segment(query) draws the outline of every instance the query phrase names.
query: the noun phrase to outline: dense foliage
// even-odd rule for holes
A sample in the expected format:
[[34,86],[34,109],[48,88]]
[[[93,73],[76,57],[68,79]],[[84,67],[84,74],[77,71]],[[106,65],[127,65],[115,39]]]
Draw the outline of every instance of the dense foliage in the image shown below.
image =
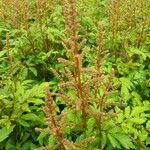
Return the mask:
[[112,150],[125,149],[148,150],[150,146],[150,59],[150,0],[53,0],[0,0],[0,150],[31,150],[35,149],[50,150],[54,149],[67,150]]

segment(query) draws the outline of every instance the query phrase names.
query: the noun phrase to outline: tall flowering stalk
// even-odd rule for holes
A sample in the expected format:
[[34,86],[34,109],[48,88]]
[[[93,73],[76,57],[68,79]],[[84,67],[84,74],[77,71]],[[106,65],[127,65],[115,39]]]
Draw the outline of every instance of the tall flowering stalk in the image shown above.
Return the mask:
[[[92,48],[93,51],[97,53],[97,58],[95,58],[93,66],[89,67],[84,67],[83,63],[84,59],[88,53],[88,47],[86,47],[86,39],[82,39],[79,33],[79,24],[77,12],[76,7],[76,0],[64,0],[63,4],[63,8],[65,27],[66,31],[67,39],[61,42],[66,50],[66,55],[67,59],[59,58],[58,60],[63,66],[61,71],[57,71],[53,70],[54,75],[60,80],[59,89],[57,93],[50,92],[47,86],[44,110],[46,117],[46,122],[48,126],[50,131],[50,135],[54,136],[57,142],[57,148],[62,150],[66,148],[75,149],[81,147],[86,148],[89,144],[95,140],[97,136],[101,136],[101,131],[102,129],[101,124],[112,118],[116,116],[116,113],[106,111],[114,103],[108,103],[107,101],[109,94],[113,91],[112,84],[112,80],[114,76],[114,72],[113,68],[110,75],[104,75],[103,67],[107,57],[107,54],[103,47],[104,36],[103,27],[100,23],[98,27],[97,26],[98,34],[96,42],[98,44]],[[91,118],[94,122],[91,133],[87,134],[86,131],[89,127],[88,123]],[[64,108],[61,111],[57,103],[65,104]],[[77,140],[78,136],[82,136],[81,140]],[[104,94],[99,94],[101,88]],[[77,136],[74,135],[74,131],[78,130],[76,134]],[[99,132],[97,133],[95,132],[98,128]],[[96,130],[94,131],[94,127]]]
[[64,0],[64,12],[65,24],[66,30],[68,37],[67,43],[69,47],[71,56],[70,58],[71,60],[74,65],[74,70],[73,74],[75,85],[77,91],[78,99],[82,100],[81,101],[82,109],[82,113],[85,117],[86,110],[85,109],[87,104],[83,97],[83,88],[81,82],[81,60],[78,51],[78,41],[79,37],[77,28],[78,28],[79,25],[77,21],[76,1],[77,0]]

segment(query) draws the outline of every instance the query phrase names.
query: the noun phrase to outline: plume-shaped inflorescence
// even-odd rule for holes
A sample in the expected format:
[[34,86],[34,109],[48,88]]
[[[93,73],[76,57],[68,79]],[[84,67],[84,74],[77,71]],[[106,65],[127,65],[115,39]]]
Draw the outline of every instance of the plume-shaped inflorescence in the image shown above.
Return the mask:
[[[93,126],[98,129],[101,129],[101,125],[108,120],[113,119],[117,114],[113,112],[109,112],[108,109],[115,104],[113,103],[108,103],[107,99],[110,93],[114,91],[112,84],[114,76],[114,69],[107,74],[103,71],[103,67],[108,56],[107,51],[103,49],[103,45],[104,37],[103,27],[101,23],[97,26],[98,35],[95,46],[94,44],[92,50],[97,53],[97,58],[93,58],[94,62],[92,66],[88,67],[84,67],[83,63],[84,59],[88,53],[88,49],[86,46],[86,39],[82,39],[79,34],[79,24],[76,6],[77,5],[76,0],[64,0],[64,6],[63,4],[64,14],[64,19],[66,31],[67,39],[62,42],[66,51],[68,55],[67,59],[59,58],[58,61],[63,65],[62,70],[58,72],[53,70],[54,73],[60,80],[58,93],[53,93],[49,91],[47,86],[46,93],[44,111],[46,115],[46,121],[50,131],[50,135],[54,136],[57,142],[58,149],[63,149],[67,148],[72,149],[77,149],[78,147],[82,147],[87,148],[88,144],[93,142],[96,136],[100,136],[100,131],[99,133],[93,132],[88,135],[86,133],[88,120],[92,118],[95,120],[95,124]],[[79,135],[83,135],[83,137],[80,141],[76,141],[76,137],[74,134],[74,130],[78,130],[76,134]],[[58,113],[59,108],[57,104],[58,100],[61,103],[65,104],[65,107]]]

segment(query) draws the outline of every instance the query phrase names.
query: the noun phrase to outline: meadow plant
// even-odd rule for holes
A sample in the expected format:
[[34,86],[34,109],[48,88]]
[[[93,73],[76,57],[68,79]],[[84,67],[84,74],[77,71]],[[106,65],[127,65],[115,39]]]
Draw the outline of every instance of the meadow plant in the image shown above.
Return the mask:
[[[116,105],[114,102],[109,102],[108,98],[112,93],[116,92],[112,84],[115,73],[113,67],[110,72],[106,73],[103,69],[105,63],[108,56],[107,51],[103,49],[103,40],[104,35],[103,26],[100,22],[97,27],[98,34],[97,35],[96,46],[93,45],[93,51],[97,52],[97,57],[93,58],[90,68],[89,66],[84,67],[83,62],[84,59],[88,53],[88,49],[85,45],[86,43],[86,39],[82,39],[79,33],[80,24],[78,20],[78,15],[76,7],[76,0],[65,0],[63,5],[65,25],[67,37],[67,39],[62,42],[67,52],[67,58],[59,58],[58,61],[63,65],[62,69],[58,71],[53,70],[55,76],[57,76],[60,81],[58,85],[59,88],[57,93],[50,92],[48,86],[47,86],[45,94],[46,94],[45,102],[44,111],[46,115],[46,123],[48,127],[49,134],[57,141],[51,145],[45,149],[58,149],[62,150],[67,149],[88,149],[92,146],[99,148],[106,147],[102,144],[103,136],[103,132],[105,132],[103,128],[103,124],[107,124],[107,122],[114,122],[114,118],[118,115],[110,108]],[[58,105],[60,103],[64,104],[64,107],[61,111]],[[42,148],[43,150],[46,148]]]

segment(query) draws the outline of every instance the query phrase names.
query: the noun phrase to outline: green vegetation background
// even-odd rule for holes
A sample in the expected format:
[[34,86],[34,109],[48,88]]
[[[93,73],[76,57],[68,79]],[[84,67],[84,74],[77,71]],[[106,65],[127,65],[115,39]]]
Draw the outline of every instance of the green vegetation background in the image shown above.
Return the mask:
[[[0,150],[30,150],[49,145],[57,145],[56,139],[47,132],[39,132],[40,128],[45,128],[43,107],[45,94],[44,93],[45,83],[49,83],[49,90],[53,92],[58,92],[58,81],[56,77],[53,73],[54,69],[58,71],[62,70],[63,65],[59,63],[57,59],[61,57],[66,59],[68,54],[63,44],[66,34],[64,23],[63,8],[62,1],[56,0],[31,0],[33,1],[0,0],[0,91]],[[89,50],[86,56],[83,60],[84,67],[91,66],[97,55],[94,48],[98,34],[103,34],[102,59],[104,62],[103,69],[104,75],[108,75],[112,67],[115,69],[115,76],[113,80],[113,84],[118,92],[109,97],[109,102],[115,102],[115,106],[107,111],[119,113],[113,120],[105,123],[103,128],[104,130],[101,134],[101,139],[96,138],[101,142],[91,146],[84,148],[93,150],[99,149],[110,150],[125,149],[148,150],[150,146],[150,55],[150,0],[85,0],[78,0],[77,4],[78,16],[78,21],[80,22],[79,33],[82,38],[87,40],[84,46]],[[76,133],[70,132],[68,139],[76,143],[80,142],[84,138],[75,130]],[[94,132],[94,126],[95,122],[91,119],[87,121],[89,136]],[[65,106],[64,103],[56,99],[59,111],[63,110]],[[98,30],[97,26],[100,22],[102,29]],[[119,107],[119,104],[125,104],[125,107]],[[71,89],[69,95],[73,96]],[[75,117],[70,115],[70,120]],[[109,54],[106,58],[105,53]],[[65,132],[68,136],[68,131]]]

